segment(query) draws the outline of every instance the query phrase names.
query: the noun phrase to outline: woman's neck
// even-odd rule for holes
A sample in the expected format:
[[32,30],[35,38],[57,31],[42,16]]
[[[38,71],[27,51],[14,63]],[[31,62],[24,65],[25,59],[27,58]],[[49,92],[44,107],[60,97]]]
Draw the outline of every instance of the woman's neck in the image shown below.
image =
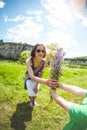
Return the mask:
[[34,58],[34,67],[36,67],[41,63],[42,59]]

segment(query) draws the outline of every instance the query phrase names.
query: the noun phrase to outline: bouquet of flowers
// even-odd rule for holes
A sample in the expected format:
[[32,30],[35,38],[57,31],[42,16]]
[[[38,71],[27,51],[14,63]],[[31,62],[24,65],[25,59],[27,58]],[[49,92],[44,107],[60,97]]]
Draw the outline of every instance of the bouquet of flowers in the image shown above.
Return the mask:
[[63,62],[64,53],[62,48],[61,48],[59,49],[58,49],[56,53],[55,53],[51,63],[51,76],[50,77],[54,79],[58,80],[61,75],[62,70],[62,66]]
[[[50,77],[53,79],[59,80],[59,78],[62,74],[62,70],[63,58],[65,54],[63,51],[63,48],[59,48],[56,53],[55,53],[51,62],[51,68]],[[51,98],[52,100],[52,97]]]

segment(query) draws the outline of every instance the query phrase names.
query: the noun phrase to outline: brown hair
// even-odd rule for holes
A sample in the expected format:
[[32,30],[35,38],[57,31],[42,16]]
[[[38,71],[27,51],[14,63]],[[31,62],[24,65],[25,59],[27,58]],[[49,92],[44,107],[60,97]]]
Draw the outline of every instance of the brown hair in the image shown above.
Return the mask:
[[46,56],[46,49],[44,45],[42,44],[36,44],[33,48],[31,52],[31,55],[34,59],[35,55],[35,52],[38,46],[43,46],[44,50],[45,50],[43,58]]

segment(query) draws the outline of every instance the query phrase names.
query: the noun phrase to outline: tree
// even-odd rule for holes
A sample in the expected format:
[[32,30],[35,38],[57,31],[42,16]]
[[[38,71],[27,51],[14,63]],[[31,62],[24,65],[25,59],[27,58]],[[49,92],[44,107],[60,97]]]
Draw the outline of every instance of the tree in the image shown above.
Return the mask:
[[46,58],[46,59],[48,63],[49,66],[51,62],[55,53],[59,48],[59,44],[57,43],[52,43],[48,45],[47,46],[48,52]]
[[1,38],[0,43],[3,43],[3,39],[2,40]]
[[57,43],[52,43],[48,45],[47,46],[48,50],[49,48],[49,52],[55,53],[59,48],[59,44]]
[[27,58],[30,56],[31,52],[32,51],[23,51],[20,56],[19,61],[21,64],[25,64]]

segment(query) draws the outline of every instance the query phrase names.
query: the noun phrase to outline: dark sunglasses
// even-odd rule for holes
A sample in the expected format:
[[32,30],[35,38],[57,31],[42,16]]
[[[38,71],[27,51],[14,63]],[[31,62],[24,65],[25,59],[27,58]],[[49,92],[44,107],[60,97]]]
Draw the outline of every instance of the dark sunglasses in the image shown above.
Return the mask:
[[42,52],[43,53],[46,51],[44,50],[37,49],[36,52],[38,53]]

